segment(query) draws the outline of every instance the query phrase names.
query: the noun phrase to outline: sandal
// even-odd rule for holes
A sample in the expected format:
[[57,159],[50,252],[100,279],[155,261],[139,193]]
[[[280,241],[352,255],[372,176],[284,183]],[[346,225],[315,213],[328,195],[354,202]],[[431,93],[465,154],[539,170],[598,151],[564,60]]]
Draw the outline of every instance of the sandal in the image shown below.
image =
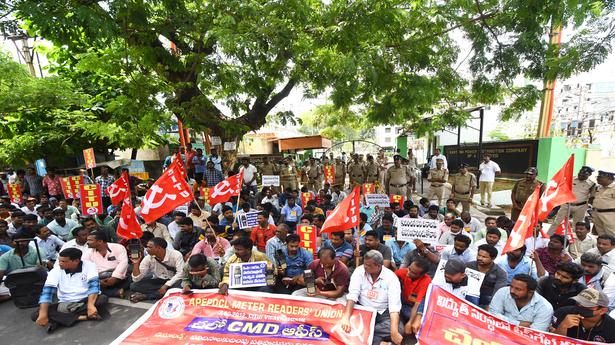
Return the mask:
[[137,303],[146,299],[146,295],[142,294],[144,293],[134,292],[130,297],[130,301],[133,303]]

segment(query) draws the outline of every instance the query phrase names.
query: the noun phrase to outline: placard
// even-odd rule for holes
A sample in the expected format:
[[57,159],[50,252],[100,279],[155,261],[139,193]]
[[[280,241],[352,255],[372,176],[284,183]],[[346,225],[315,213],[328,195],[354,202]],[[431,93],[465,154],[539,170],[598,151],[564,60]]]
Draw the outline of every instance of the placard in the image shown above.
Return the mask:
[[233,140],[233,142],[224,142],[224,151],[232,151],[236,150],[236,144]]
[[317,230],[315,226],[299,225],[297,228],[297,234],[300,239],[299,246],[307,250],[311,253],[316,257],[317,255],[316,244],[317,234]]
[[414,218],[397,218],[397,239],[401,241],[406,241],[410,242],[416,239],[420,240],[424,243],[436,244],[439,236],[438,224],[437,220]]
[[7,187],[7,192],[12,203],[14,203],[20,205],[23,201],[23,195],[21,191],[21,185],[19,184],[8,184]]
[[335,167],[332,165],[325,165],[323,169],[324,175],[324,183],[326,183],[333,184],[335,179]]
[[363,193],[366,194],[375,194],[376,186],[374,183],[364,183],[363,186]]
[[280,186],[280,176],[278,175],[262,175],[262,186]]
[[81,205],[83,215],[87,215],[102,214],[103,212],[102,194],[99,184],[80,185]]
[[370,207],[373,206],[377,206],[381,208],[388,207],[390,207],[390,201],[389,197],[385,194],[365,194],[365,198],[366,206]]
[[93,148],[90,148],[83,150],[83,153],[85,164],[86,169],[92,169],[96,166],[96,162],[94,153]]
[[222,142],[221,137],[217,136],[212,136],[211,139],[211,144],[215,146],[220,145],[222,145]]
[[403,205],[405,200],[404,196],[400,195],[391,195],[390,198],[390,203],[395,203],[399,204],[399,206],[403,208]]
[[263,261],[257,262],[235,263],[230,265],[229,278],[229,288],[242,288],[266,286],[266,276],[267,262]]
[[240,229],[248,229],[258,225],[257,216],[262,212],[258,211],[252,211],[254,212],[241,213],[237,215],[237,222]]

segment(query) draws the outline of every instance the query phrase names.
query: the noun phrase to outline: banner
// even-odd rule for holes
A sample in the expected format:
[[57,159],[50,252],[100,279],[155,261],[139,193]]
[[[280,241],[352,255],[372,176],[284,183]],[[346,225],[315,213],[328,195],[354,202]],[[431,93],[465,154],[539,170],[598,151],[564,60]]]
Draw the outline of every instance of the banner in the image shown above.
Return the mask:
[[425,243],[436,244],[439,238],[438,222],[437,220],[414,218],[397,218],[397,240],[410,242],[416,239],[418,239]]
[[236,150],[236,142],[232,141],[234,142],[224,142],[224,146],[223,147],[224,151],[232,151]]
[[209,204],[209,187],[200,187],[199,190],[199,197],[203,198],[206,204]]
[[173,210],[178,206],[186,204],[195,198],[185,178],[185,172],[180,159],[175,159],[152,186],[150,188],[142,199],[141,210],[140,214],[144,221],[149,223],[158,219],[167,213]]
[[373,183],[364,183],[363,186],[363,193],[367,195],[368,194],[375,194],[375,184]]
[[71,199],[73,198],[72,189],[70,183],[69,177],[61,177],[60,179],[60,183],[64,197],[67,199]]
[[229,278],[229,288],[245,288],[267,286],[266,279],[267,261],[260,261],[258,262],[235,263],[230,265]]
[[81,209],[82,215],[87,216],[85,215],[103,214],[102,192],[101,194],[100,184],[90,184],[86,185],[80,185],[81,205]]
[[69,176],[68,178],[69,180],[69,184],[72,196],[73,199],[80,198],[80,186],[84,184],[84,179],[82,175],[77,175],[73,176]]
[[262,186],[280,186],[280,176],[276,175],[262,175]]
[[303,193],[303,191],[300,195],[301,201],[301,205],[302,209],[306,207],[307,206],[307,202],[314,199],[314,195],[310,192],[307,192]]
[[190,295],[182,295],[178,289],[172,289],[114,341],[111,345],[179,345],[190,344],[213,345],[234,344],[257,345],[307,345],[311,344],[330,345],[358,345],[371,344],[375,318],[375,311],[359,306],[355,306],[350,321],[352,329],[348,334],[338,325],[344,312],[345,305],[322,299],[284,295],[230,290],[228,296],[218,294],[216,290],[196,290]]
[[222,142],[221,137],[217,136],[212,136],[211,139],[211,144],[214,146],[222,145]]
[[7,191],[10,199],[12,203],[19,204],[21,204],[23,200],[23,195],[21,191],[21,185],[17,184],[8,184],[7,187]]
[[386,207],[390,207],[390,202],[389,197],[385,194],[365,194],[365,202],[367,207],[372,206],[382,208]]
[[92,169],[96,167],[95,155],[94,154],[93,148],[91,148],[83,150],[83,153],[85,164],[86,169]]
[[596,343],[578,340],[550,333],[535,330],[511,324],[492,315],[482,309],[471,304],[436,286],[432,286],[428,295],[426,308],[424,314],[423,322],[418,337],[419,343],[433,345],[456,345],[460,344],[477,345],[525,345],[529,344],[552,345],[588,345]]
[[401,206],[399,207],[403,207],[403,204],[405,200],[404,196],[400,195],[391,195],[390,198],[390,203],[397,203]]
[[111,205],[118,205],[126,196],[130,196],[129,180],[129,176],[126,172],[122,172],[119,178],[117,179],[110,185],[106,188],[106,192],[109,197],[111,201]]
[[257,216],[262,212],[260,211],[255,211],[251,212],[244,213],[237,215],[237,222],[240,229],[250,229],[253,227],[258,225]]
[[323,170],[324,172],[324,183],[326,183],[333,184],[335,179],[335,169],[333,165],[325,165]]
[[299,225],[297,228],[297,234],[300,239],[299,246],[307,250],[315,256],[316,258],[317,254],[316,245],[317,235],[317,231],[315,226]]

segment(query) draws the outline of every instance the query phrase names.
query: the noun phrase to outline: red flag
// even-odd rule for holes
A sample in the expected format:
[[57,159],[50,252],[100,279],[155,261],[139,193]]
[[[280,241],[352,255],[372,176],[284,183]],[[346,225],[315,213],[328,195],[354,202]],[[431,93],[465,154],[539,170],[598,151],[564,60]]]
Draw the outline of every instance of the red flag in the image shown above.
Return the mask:
[[117,229],[117,234],[122,237],[128,239],[136,239],[140,238],[143,234],[142,230],[138,221],[130,200],[130,193],[127,193],[122,206],[120,217]]
[[178,206],[185,204],[195,198],[191,191],[190,187],[182,175],[181,170],[177,165],[171,164],[163,173],[161,177],[153,184],[144,197],[141,206],[141,216],[146,223],[150,223],[158,219],[167,213],[173,210]]
[[130,192],[128,174],[127,172],[123,172],[119,178],[106,188],[106,191],[109,196],[111,200],[111,204],[115,206],[127,196],[130,196]]
[[567,162],[564,165],[548,182],[542,195],[539,203],[538,220],[542,221],[546,219],[550,211],[555,207],[562,204],[575,201],[576,198],[572,191],[574,155],[571,155]]
[[358,227],[360,218],[359,216],[360,212],[360,195],[361,185],[356,185],[348,197],[347,197],[339,203],[325,221],[321,229],[320,233],[330,233],[338,231],[343,231],[354,227]]
[[[559,224],[554,233],[559,235],[566,236],[567,238],[568,243],[571,244],[575,242],[574,236],[572,234],[572,229],[571,229],[569,220],[565,219],[564,218],[560,224]],[[566,222],[568,222],[568,232],[566,229]]]
[[526,239],[533,236],[533,231],[537,223],[537,215],[539,204],[538,202],[540,193],[540,184],[528,199],[525,204],[503,249],[501,254],[504,254],[510,251],[520,248],[524,245]]
[[213,187],[209,188],[209,201],[210,205],[214,205],[228,201],[232,196],[238,196],[242,190],[243,175],[241,171],[239,174],[233,175],[222,181]]

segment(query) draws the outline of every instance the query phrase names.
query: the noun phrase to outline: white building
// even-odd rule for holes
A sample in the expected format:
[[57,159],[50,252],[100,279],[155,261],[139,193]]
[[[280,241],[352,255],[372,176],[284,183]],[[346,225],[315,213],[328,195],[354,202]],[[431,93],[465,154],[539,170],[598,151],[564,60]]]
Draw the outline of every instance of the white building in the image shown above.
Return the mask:
[[374,138],[375,143],[383,147],[388,148],[396,148],[397,137],[403,132],[402,126],[392,125],[381,125],[374,128],[375,131]]

